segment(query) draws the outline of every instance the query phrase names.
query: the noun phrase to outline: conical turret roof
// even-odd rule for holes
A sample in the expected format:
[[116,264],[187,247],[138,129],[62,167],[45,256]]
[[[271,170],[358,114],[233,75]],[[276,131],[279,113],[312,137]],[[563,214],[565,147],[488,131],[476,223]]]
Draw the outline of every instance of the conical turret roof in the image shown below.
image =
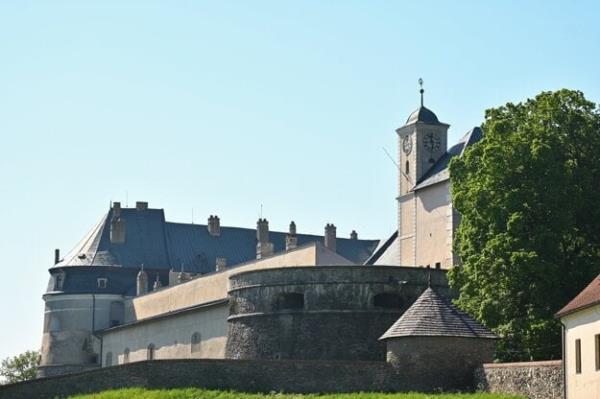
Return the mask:
[[439,336],[496,339],[497,336],[469,315],[455,307],[447,298],[440,296],[429,286],[414,303],[383,335],[380,340],[399,337],[426,336]]

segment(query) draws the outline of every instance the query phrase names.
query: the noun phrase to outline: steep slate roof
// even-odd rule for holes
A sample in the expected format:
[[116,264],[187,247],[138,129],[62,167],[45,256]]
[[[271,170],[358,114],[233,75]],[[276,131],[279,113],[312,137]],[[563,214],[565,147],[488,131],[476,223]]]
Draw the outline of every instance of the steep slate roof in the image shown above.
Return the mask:
[[451,159],[456,156],[462,156],[464,153],[467,147],[481,140],[483,136],[482,130],[478,127],[475,127],[468,132],[467,132],[459,142],[448,150],[421,178],[417,183],[413,189],[413,191],[444,181],[449,179],[449,171],[448,167]]
[[[214,271],[217,257],[225,257],[229,266],[256,259],[256,229],[220,226],[220,236],[211,236],[205,225],[166,222],[163,209],[138,210],[134,208],[121,208],[120,215],[126,226],[126,241],[123,245],[110,243],[110,226],[114,211],[111,209],[64,259],[53,267],[58,268],[73,266],[113,266],[139,268],[142,262],[147,269],[180,270],[182,263],[186,271],[204,273]],[[355,240],[337,237],[337,253],[354,263],[361,264],[372,254],[379,242],[378,240]],[[285,238],[288,233],[269,231],[269,239],[274,245],[274,253],[285,251]],[[323,241],[323,236],[304,234],[297,234],[298,246],[315,241]]]
[[414,303],[382,336],[380,340],[399,337],[430,336],[462,337],[473,338],[484,338],[495,339],[498,337],[467,314],[454,306],[449,299],[443,297],[437,294],[433,289],[429,287],[423,293]]
[[599,275],[585,288],[571,301],[556,314],[557,317],[562,317],[572,313],[595,305],[600,304],[600,275]]

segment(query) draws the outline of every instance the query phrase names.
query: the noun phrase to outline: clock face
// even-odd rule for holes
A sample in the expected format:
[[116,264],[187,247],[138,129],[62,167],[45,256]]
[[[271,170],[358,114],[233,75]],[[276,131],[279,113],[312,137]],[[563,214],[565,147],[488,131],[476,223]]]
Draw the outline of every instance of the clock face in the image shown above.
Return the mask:
[[402,146],[403,150],[406,155],[410,154],[410,153],[412,149],[412,141],[411,137],[407,135],[403,139]]
[[423,144],[425,149],[431,153],[432,153],[438,150],[440,146],[441,141],[439,137],[436,135],[432,133],[427,133],[423,138]]

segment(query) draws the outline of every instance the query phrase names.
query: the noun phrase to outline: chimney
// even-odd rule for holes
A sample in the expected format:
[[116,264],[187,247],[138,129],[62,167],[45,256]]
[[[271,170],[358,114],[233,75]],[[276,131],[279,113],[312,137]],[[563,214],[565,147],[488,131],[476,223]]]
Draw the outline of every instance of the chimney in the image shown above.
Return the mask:
[[257,259],[261,259],[265,257],[269,256],[273,254],[273,244],[269,242],[269,232],[268,223],[267,219],[259,218],[257,222]]
[[227,259],[223,257],[220,257],[216,258],[216,271],[220,271],[225,269],[227,266]]
[[60,261],[60,249],[55,249],[54,258],[54,263],[55,265],[59,263]]
[[350,239],[355,240],[359,239],[358,238],[357,232],[354,230],[353,229],[350,235]]
[[330,224],[328,223],[325,227],[324,243],[325,247],[335,252],[336,250],[336,228],[334,224]]
[[211,236],[220,236],[220,220],[218,216],[214,215],[210,215],[208,219],[208,222],[207,227],[208,231]]
[[148,208],[148,202],[145,202],[140,201],[136,202],[136,210],[141,211],[147,210]]
[[121,212],[121,203],[119,202],[114,202],[113,205],[113,217],[119,217]]
[[291,221],[289,228],[289,232],[286,236],[286,251],[288,251],[297,247],[296,225],[294,221]]
[[147,293],[148,289],[148,277],[146,272],[144,270],[143,265],[142,263],[141,269],[137,276],[136,281],[136,295],[138,296]]

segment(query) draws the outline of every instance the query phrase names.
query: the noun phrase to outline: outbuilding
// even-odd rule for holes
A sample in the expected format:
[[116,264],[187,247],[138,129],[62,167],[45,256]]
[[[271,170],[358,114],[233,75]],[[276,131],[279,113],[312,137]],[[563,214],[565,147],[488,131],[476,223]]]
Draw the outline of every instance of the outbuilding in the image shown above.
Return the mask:
[[589,399],[600,399],[600,274],[592,282],[561,310],[556,314],[563,326],[563,363],[565,375],[565,381],[566,399],[584,398]]

